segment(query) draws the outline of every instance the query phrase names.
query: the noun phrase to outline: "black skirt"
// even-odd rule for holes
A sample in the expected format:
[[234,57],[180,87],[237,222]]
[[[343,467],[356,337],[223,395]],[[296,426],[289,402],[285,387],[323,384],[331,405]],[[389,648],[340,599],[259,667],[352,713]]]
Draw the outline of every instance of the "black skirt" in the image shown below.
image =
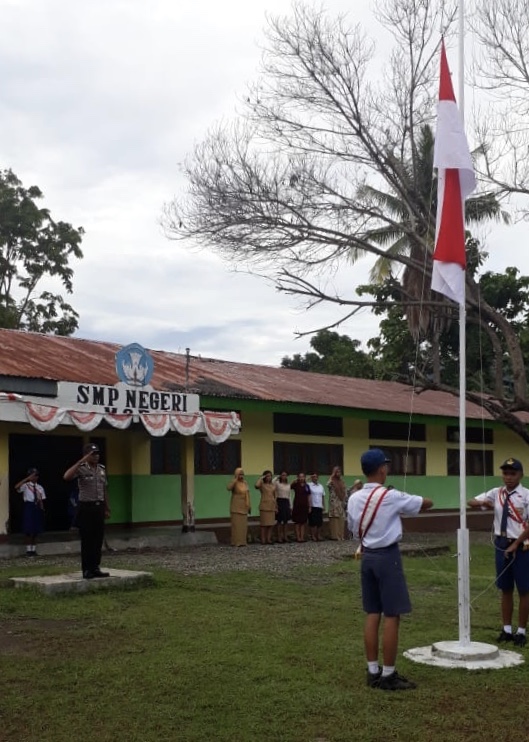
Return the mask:
[[323,523],[323,508],[312,507],[308,515],[308,520],[310,528],[318,528],[322,527]]
[[278,510],[276,515],[276,519],[277,523],[283,524],[287,524],[291,517],[290,499],[281,497],[276,500]]

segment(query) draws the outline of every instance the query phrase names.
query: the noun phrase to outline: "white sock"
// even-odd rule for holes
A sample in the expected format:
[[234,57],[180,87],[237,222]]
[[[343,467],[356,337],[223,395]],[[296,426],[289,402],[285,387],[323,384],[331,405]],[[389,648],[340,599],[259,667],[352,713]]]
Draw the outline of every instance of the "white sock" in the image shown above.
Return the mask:
[[525,636],[526,634],[526,629],[524,628],[518,627],[517,632],[517,634],[521,634]]
[[504,631],[509,634],[512,634],[512,626],[510,625],[504,625],[503,628]]
[[369,673],[374,674],[378,674],[379,672],[379,667],[378,662],[374,661],[376,662],[368,662],[368,669]]
[[386,677],[393,674],[395,671],[395,666],[385,666],[384,664],[382,671],[382,677]]

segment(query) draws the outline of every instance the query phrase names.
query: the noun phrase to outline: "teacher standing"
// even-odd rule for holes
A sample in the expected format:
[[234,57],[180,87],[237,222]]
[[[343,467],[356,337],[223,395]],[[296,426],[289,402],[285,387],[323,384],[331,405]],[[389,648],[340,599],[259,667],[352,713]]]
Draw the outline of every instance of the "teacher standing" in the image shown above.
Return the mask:
[[228,491],[232,493],[230,505],[231,531],[231,546],[247,546],[248,516],[251,512],[251,508],[249,488],[244,476],[244,470],[239,467],[235,469],[234,478],[227,486]]

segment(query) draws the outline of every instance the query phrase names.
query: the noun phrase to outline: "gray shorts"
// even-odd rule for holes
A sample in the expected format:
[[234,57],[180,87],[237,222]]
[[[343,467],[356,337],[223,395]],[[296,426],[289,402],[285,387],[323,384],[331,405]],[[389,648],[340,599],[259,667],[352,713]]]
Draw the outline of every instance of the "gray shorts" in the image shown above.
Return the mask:
[[392,617],[411,612],[411,604],[402,565],[398,543],[391,546],[379,549],[363,549],[361,564],[361,579],[363,608],[366,613],[375,614],[382,614]]

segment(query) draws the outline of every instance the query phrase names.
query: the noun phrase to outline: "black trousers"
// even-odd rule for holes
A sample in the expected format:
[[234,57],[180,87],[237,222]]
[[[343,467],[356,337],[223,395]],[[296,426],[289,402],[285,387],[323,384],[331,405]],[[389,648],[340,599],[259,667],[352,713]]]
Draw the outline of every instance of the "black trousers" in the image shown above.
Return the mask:
[[78,506],[77,523],[79,529],[81,544],[81,555],[82,569],[83,573],[88,571],[92,572],[100,567],[103,540],[104,536],[105,508],[104,502],[80,502]]

